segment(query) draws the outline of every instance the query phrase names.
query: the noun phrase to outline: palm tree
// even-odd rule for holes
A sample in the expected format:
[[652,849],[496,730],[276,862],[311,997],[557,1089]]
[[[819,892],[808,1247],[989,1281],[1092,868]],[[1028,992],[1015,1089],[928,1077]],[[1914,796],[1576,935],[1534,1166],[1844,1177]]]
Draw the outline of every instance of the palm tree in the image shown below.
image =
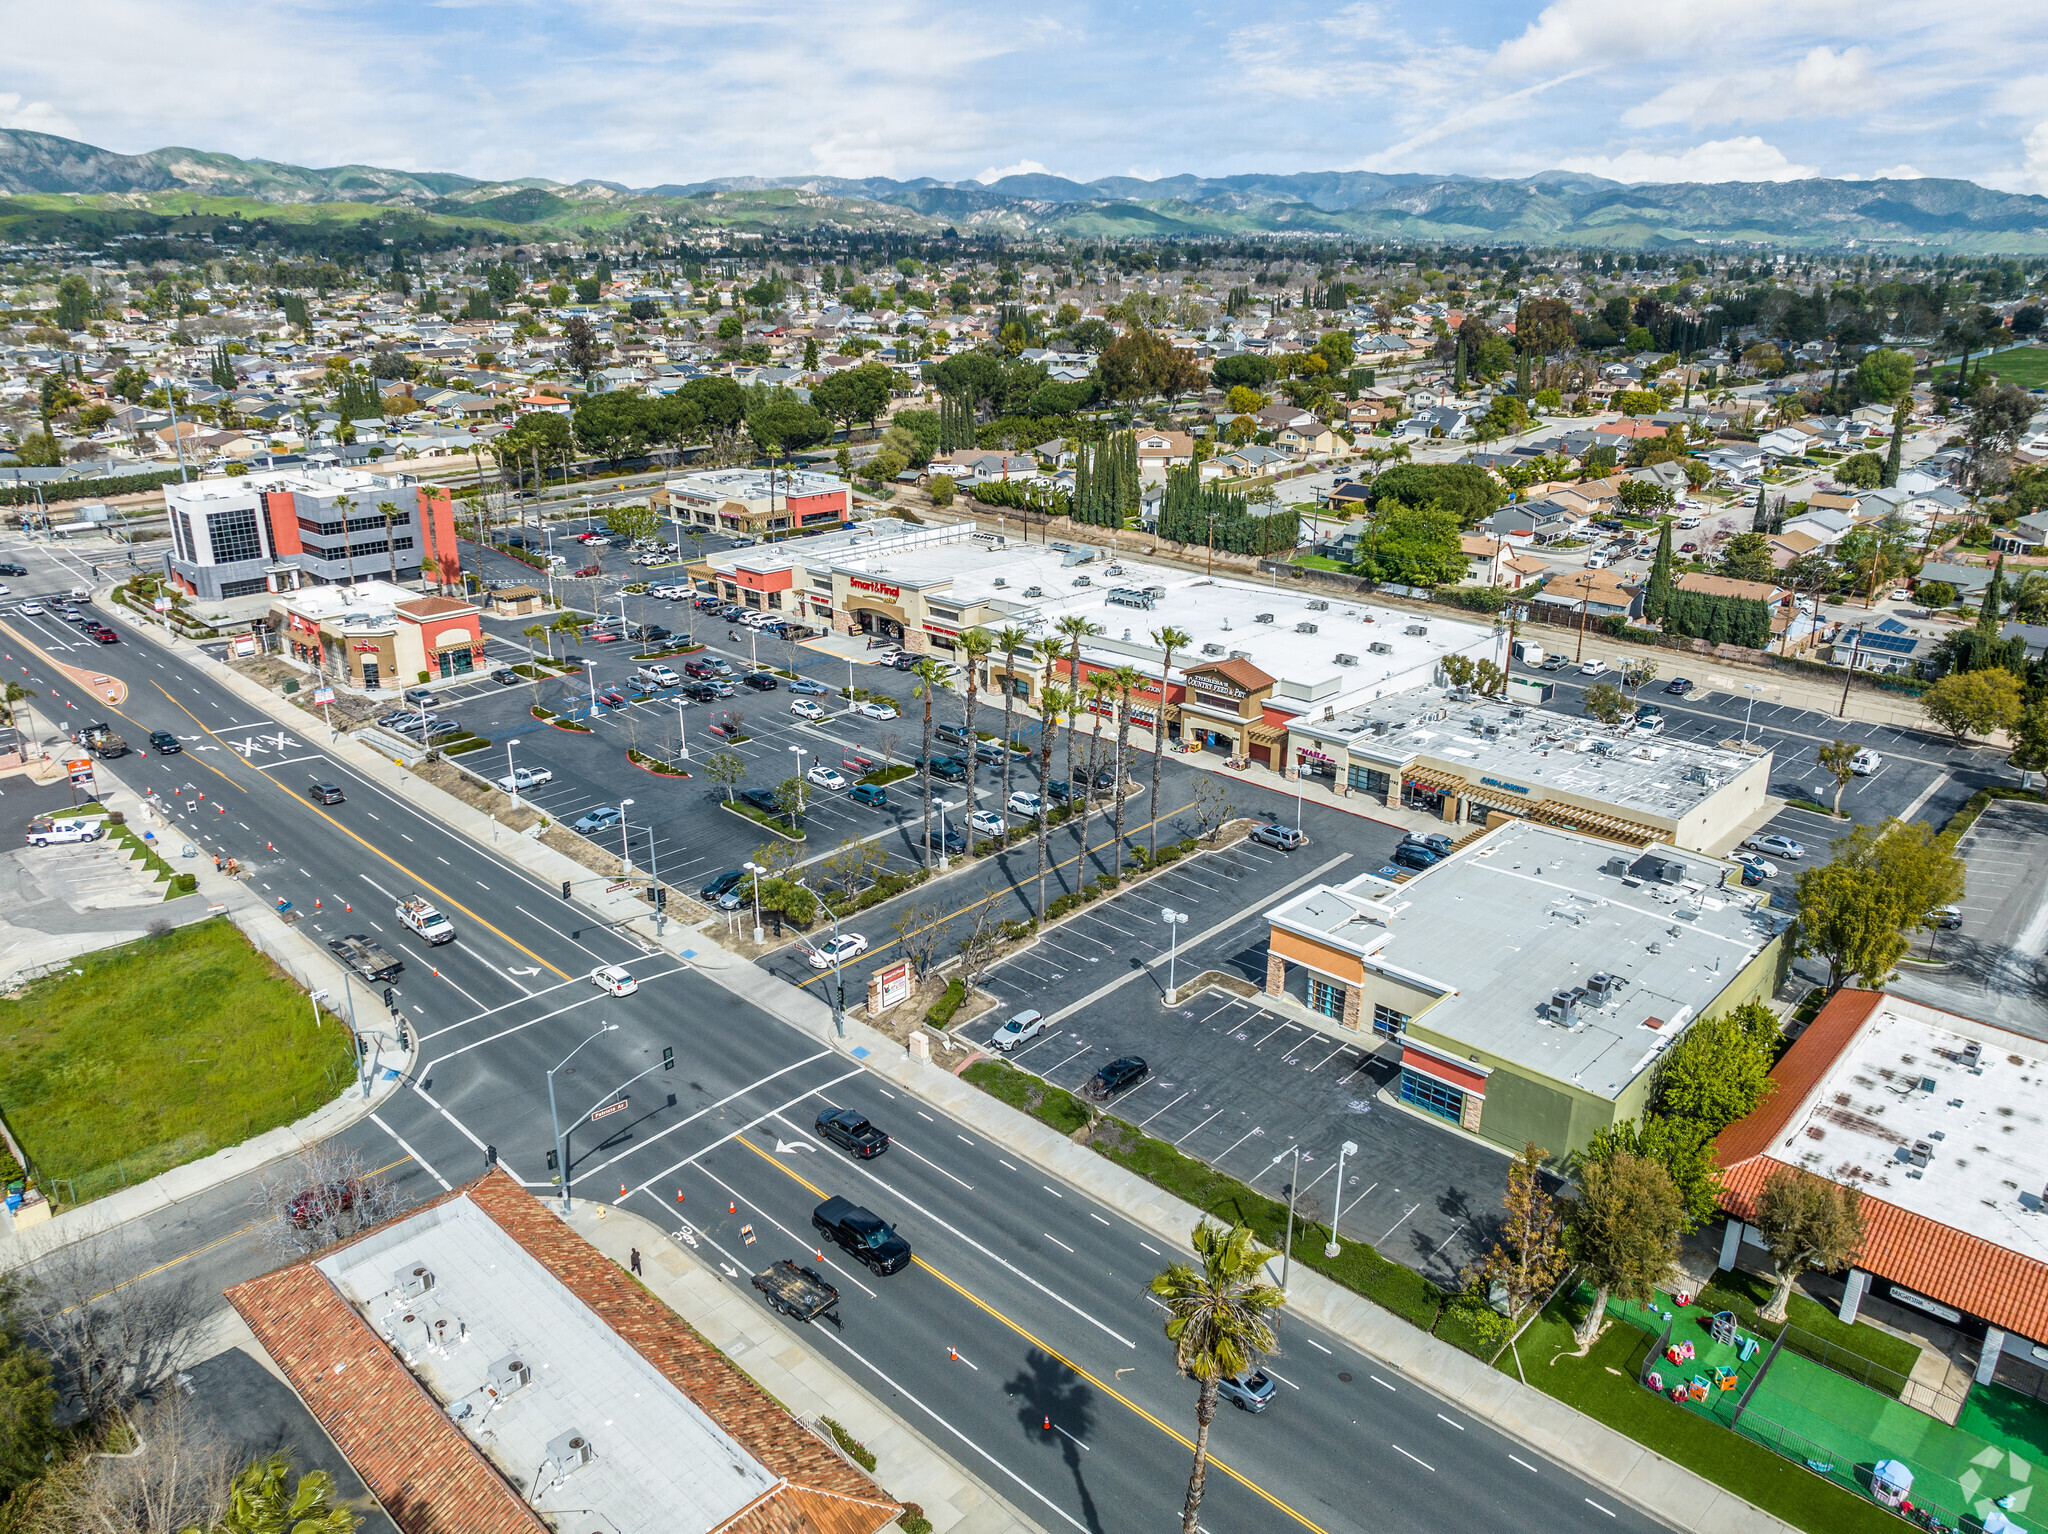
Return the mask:
[[548,652],[552,660],[550,631],[545,624],[536,623],[522,627],[521,633],[527,638],[529,651],[529,665],[533,663],[532,645],[536,638],[543,640],[547,645]]
[[912,674],[918,679],[911,692],[923,701],[920,765],[923,823],[923,860],[928,872],[931,868],[933,859],[931,833],[932,803],[931,752],[932,707],[933,694],[943,685],[943,673],[940,663],[929,657],[918,660]]
[[[1040,756],[1040,791],[1037,821],[1037,916],[1042,922],[1045,909],[1045,876],[1047,870],[1050,796],[1046,791],[1051,767],[1053,732],[1048,730],[1041,733]],[[1052,719],[1067,706],[1069,700],[1065,689],[1049,683],[1041,688],[1041,701],[1044,718]]]
[[396,503],[387,499],[379,502],[376,509],[382,514],[386,526],[387,548],[391,581],[395,586],[397,582],[396,567],[395,534],[395,523],[400,513]]
[[1207,1469],[1209,1434],[1217,1406],[1220,1379],[1250,1372],[1278,1343],[1268,1315],[1285,1303],[1285,1293],[1264,1279],[1264,1266],[1277,1253],[1260,1245],[1247,1227],[1224,1228],[1205,1220],[1193,1231],[1192,1244],[1202,1264],[1200,1271],[1178,1261],[1156,1276],[1148,1286],[1170,1312],[1164,1328],[1182,1373],[1198,1381],[1194,1459],[1182,1515],[1183,1534],[1196,1534]]
[[[31,723],[29,734],[33,739],[32,711],[28,710],[25,700],[37,696],[36,692],[10,680],[0,691],[0,721],[13,728],[17,723],[17,704],[21,705],[19,712],[29,714]],[[18,742],[21,756],[24,762],[29,758],[26,742]]]
[[[1059,620],[1055,629],[1066,641],[1069,678],[1064,694],[1066,702],[1066,753],[1067,779],[1070,795],[1075,788],[1075,735],[1076,717],[1082,696],[1082,685],[1079,670],[1082,639],[1101,632],[1100,627],[1080,614],[1071,614]],[[1081,803],[1084,836],[1082,861],[1085,867],[1086,856],[1085,835],[1086,799],[1084,790]]]
[[566,611],[556,617],[551,624],[552,630],[564,633],[565,640],[565,657],[568,652],[568,647],[581,633],[582,625],[577,615]]
[[1151,641],[1162,648],[1162,667],[1160,677],[1160,699],[1154,722],[1154,749],[1153,753],[1150,855],[1156,859],[1159,821],[1162,813],[1159,798],[1166,731],[1167,682],[1173,653],[1193,643],[1193,636],[1169,624],[1150,634]]
[[341,514],[345,556],[347,560],[349,573],[349,584],[355,584],[355,576],[349,522],[349,516],[356,504],[352,498],[345,495],[335,497],[334,505]]
[[217,1527],[217,1534],[266,1534],[270,1531],[289,1529],[295,1534],[350,1534],[360,1521],[347,1506],[338,1504],[334,1476],[324,1471],[311,1471],[292,1482],[287,1456],[278,1452],[249,1466],[234,1477],[227,1511]]
[[1136,668],[1127,664],[1118,667],[1109,675],[1118,693],[1114,780],[1112,790],[1114,797],[1114,851],[1112,869],[1121,878],[1126,808],[1125,771],[1130,723],[1131,693],[1144,678]]
[[1092,727],[1082,778],[1079,784],[1081,812],[1081,853],[1084,876],[1088,850],[1088,819],[1098,761],[1101,730],[1105,712],[1113,709],[1112,699],[1115,692],[1115,680],[1108,671],[1098,671],[1090,674],[1086,684],[1086,701],[1091,713]]
[[[966,680],[965,725],[967,740],[969,799],[967,808],[972,811],[972,788],[978,772],[978,761],[975,754],[979,743],[976,733],[977,701],[980,668],[994,647],[994,637],[984,628],[976,626],[960,635],[959,648],[965,657]],[[1007,758],[1007,742],[1004,748]]]
[[1011,728],[1017,655],[1032,644],[1028,632],[1011,624],[999,631],[993,638],[993,645],[1005,655],[1006,675],[1003,690],[1004,723],[1003,728],[1003,811],[1006,846],[1009,830],[1009,814],[1008,803],[1011,792]]

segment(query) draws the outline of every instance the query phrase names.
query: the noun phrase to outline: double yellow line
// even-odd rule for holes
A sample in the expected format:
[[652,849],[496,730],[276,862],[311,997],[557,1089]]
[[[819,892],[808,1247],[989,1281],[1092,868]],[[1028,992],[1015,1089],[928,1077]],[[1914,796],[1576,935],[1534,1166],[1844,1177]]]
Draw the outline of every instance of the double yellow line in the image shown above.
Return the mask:
[[[922,1258],[912,1254],[913,1263],[1037,1349],[1060,1362],[1083,1379],[1192,1453],[1195,1447],[1192,1440],[1041,1339],[999,1309],[993,1307]],[[1320,1525],[1211,1453],[1208,1462],[1314,1534],[1327,1534]],[[740,1135],[733,1139],[821,1200],[829,1196],[798,1172]]]

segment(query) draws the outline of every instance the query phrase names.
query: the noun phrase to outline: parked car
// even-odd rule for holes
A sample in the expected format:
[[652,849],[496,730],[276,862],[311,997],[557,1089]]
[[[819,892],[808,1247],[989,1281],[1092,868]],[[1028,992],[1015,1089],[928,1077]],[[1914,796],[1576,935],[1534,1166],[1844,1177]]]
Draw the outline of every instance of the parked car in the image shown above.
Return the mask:
[[352,1209],[364,1196],[367,1190],[361,1178],[347,1177],[303,1190],[289,1201],[286,1212],[287,1219],[296,1229],[305,1229],[334,1219]]
[[1545,656],[1539,669],[1546,671],[1560,671],[1570,664],[1569,660],[1561,654],[1552,653]]
[[975,834],[984,837],[995,837],[1003,834],[1005,827],[1004,817],[997,812],[986,810],[975,810],[970,817],[970,827]]
[[825,764],[821,763],[812,767],[806,774],[807,781],[817,786],[835,791],[844,791],[848,786],[848,779],[841,773]]
[[791,701],[788,712],[793,716],[812,722],[822,721],[829,717],[827,711],[817,703],[807,698],[798,698]]
[[1083,1095],[1099,1101],[1105,1100],[1136,1085],[1148,1076],[1149,1069],[1145,1060],[1137,1056],[1126,1056],[1113,1061],[1099,1069],[1082,1088]]
[[1011,794],[1007,802],[1007,808],[1012,815],[1035,820],[1040,814],[1042,801],[1039,795],[1023,791],[1016,791]]
[[1579,669],[1581,675],[1590,676],[1599,676],[1605,674],[1609,668],[1604,660],[1596,658],[1583,663]]
[[973,755],[977,764],[1002,765],[1007,754],[1005,745],[999,741],[984,741],[976,742]]
[[1959,905],[1947,904],[1936,908],[1929,913],[1929,920],[1938,928],[1944,930],[1959,930],[1963,924],[1963,917]]
[[1391,863],[1414,872],[1424,871],[1442,860],[1439,854],[1429,848],[1410,843],[1403,843],[1390,856]]
[[766,814],[779,816],[783,813],[778,801],[776,792],[768,789],[754,789],[743,792],[738,796],[741,802]]
[[509,774],[499,777],[497,781],[500,788],[510,792],[522,791],[551,782],[553,775],[551,769],[520,766]]
[[1277,1389],[1273,1379],[1261,1368],[1244,1375],[1225,1376],[1218,1381],[1218,1396],[1242,1409],[1254,1413],[1263,1412],[1271,1402]]
[[1666,694],[1683,697],[1695,690],[1696,684],[1688,678],[1676,678],[1667,684],[1664,690]]
[[1045,1026],[1044,1014],[1036,1009],[1027,1009],[1016,1014],[1001,1025],[989,1041],[989,1046],[999,1052],[1008,1053],[1037,1035]]
[[324,782],[315,782],[306,789],[307,796],[319,803],[330,805],[344,802],[344,792],[338,785]]
[[[968,762],[960,756],[933,756],[929,762],[929,769],[932,776],[941,780],[955,782],[965,781],[969,772]],[[922,768],[926,767],[926,758],[918,757],[912,762],[915,767]]]
[[869,784],[856,784],[848,793],[849,800],[875,809],[885,809],[889,807],[890,801],[885,788],[879,785]]
[[1881,769],[1882,759],[1877,753],[1864,749],[1858,751],[1851,763],[1852,774],[1858,776],[1870,776],[1875,774]]
[[636,680],[653,687],[662,688],[671,688],[681,685],[682,677],[665,664],[654,664],[641,666],[634,674]]
[[869,940],[860,933],[842,933],[837,936],[826,938],[820,943],[810,947],[807,958],[810,967],[819,970],[828,970],[865,952],[869,946]]
[[1419,846],[1441,858],[1449,856],[1455,841],[1448,833],[1410,833],[1403,838],[1403,844]]
[[788,689],[793,695],[814,696],[829,695],[831,688],[811,678],[799,677],[789,682]]
[[777,690],[780,684],[777,676],[773,672],[757,670],[749,673],[741,679],[743,684],[752,689],[762,692]]
[[623,817],[619,808],[608,806],[599,806],[588,811],[573,823],[572,828],[577,833],[584,834],[618,825]]
[[1802,859],[1807,855],[1803,845],[1784,835],[1770,834],[1751,838],[1742,844],[1746,850],[1794,861]]
[[871,1159],[884,1151],[889,1143],[889,1136],[877,1128],[862,1114],[852,1109],[828,1109],[817,1114],[815,1129],[819,1137],[842,1147],[861,1160]]
[[515,685],[526,679],[512,667],[502,666],[493,671],[492,676],[493,680],[502,686]]
[[949,819],[944,822],[943,832],[935,820],[931,829],[931,841],[934,848],[942,848],[943,852],[950,855],[965,854],[968,850],[967,839],[956,822]]
[[941,724],[934,727],[932,733],[933,739],[948,745],[967,746],[969,739],[966,731],[963,727],[947,724]]
[[431,689],[424,687],[417,687],[404,690],[401,698],[407,703],[424,707],[431,704],[435,699]]
[[104,827],[97,818],[79,817],[32,821],[27,830],[26,839],[29,845],[40,847],[55,844],[90,842],[98,840],[104,833]]
[[1730,859],[1735,863],[1754,870],[1765,879],[1775,879],[1778,875],[1779,871],[1776,865],[1758,854],[1747,852],[1738,852]]
[[1280,850],[1291,851],[1307,844],[1307,837],[1299,828],[1264,823],[1253,830],[1249,839]]
[[620,966],[608,965],[591,970],[589,977],[593,984],[613,997],[624,997],[637,991],[637,981],[627,970]]
[[182,745],[174,734],[163,731],[156,731],[149,736],[149,743],[159,755],[182,754]]
[[700,890],[700,896],[708,902],[713,902],[739,888],[746,881],[747,875],[743,869],[733,869],[722,872],[706,883]]
[[900,711],[893,702],[887,699],[869,698],[856,705],[854,712],[864,717],[887,721],[901,718]]
[[26,567],[16,563],[0,563],[0,576],[25,577],[28,573]]

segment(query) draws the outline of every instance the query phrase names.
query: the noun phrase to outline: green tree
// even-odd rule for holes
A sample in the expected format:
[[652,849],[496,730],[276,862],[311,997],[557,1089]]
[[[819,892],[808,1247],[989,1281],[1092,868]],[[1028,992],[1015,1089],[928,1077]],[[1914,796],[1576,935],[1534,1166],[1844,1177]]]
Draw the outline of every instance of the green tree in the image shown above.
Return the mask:
[[1176,1261],[1152,1279],[1149,1288],[1168,1312],[1164,1325],[1179,1371],[1198,1384],[1194,1457],[1182,1514],[1182,1534],[1196,1534],[1208,1463],[1208,1442],[1222,1378],[1247,1374],[1278,1345],[1271,1318],[1285,1302],[1285,1294],[1265,1278],[1265,1267],[1276,1252],[1260,1245],[1249,1228],[1235,1227],[1227,1230],[1204,1219],[1190,1239],[1201,1268]]
[[65,276],[58,285],[54,323],[56,328],[70,332],[83,331],[97,311],[98,303],[90,282],[81,275]]
[[778,784],[774,792],[777,811],[782,815],[792,832],[797,831],[800,818],[806,806],[806,785],[800,776],[791,776]]
[[1456,516],[1435,506],[1411,507],[1395,500],[1381,500],[1372,513],[1358,570],[1380,581],[1422,586],[1453,585],[1462,580],[1467,569]]
[[1878,488],[1883,481],[1885,470],[1885,459],[1874,452],[1863,452],[1855,455],[1835,466],[1832,476],[1843,485],[1860,489]]
[[1603,682],[1587,690],[1583,700],[1586,712],[1603,725],[1616,725],[1632,713],[1628,699],[1620,688]]
[[1778,573],[1772,558],[1772,547],[1765,535],[1755,532],[1743,532],[1731,538],[1724,548],[1721,573],[1731,578],[1776,585]]
[[2003,668],[1950,673],[1921,694],[1920,707],[1931,721],[1950,733],[1958,743],[1966,743],[1972,734],[1985,735],[2016,726],[2024,705],[2019,679]]
[[1722,1182],[1713,1146],[1716,1132],[1705,1124],[1651,1112],[1646,1112],[1641,1120],[1621,1119],[1595,1134],[1582,1157],[1588,1161],[1601,1160],[1622,1152],[1640,1157],[1665,1168],[1679,1197],[1686,1231],[1696,1229],[1713,1219],[1722,1206]]
[[936,474],[931,477],[926,488],[934,507],[949,507],[955,498],[956,486],[954,479],[950,475]]
[[47,430],[27,434],[20,441],[15,450],[15,455],[19,463],[28,467],[57,467],[62,465],[62,452],[53,434]]
[[1461,528],[1468,529],[1500,508],[1507,493],[1502,482],[1483,469],[1471,464],[1403,464],[1392,466],[1372,482],[1374,504],[1389,498],[1410,506],[1433,506],[1454,514]]
[[1858,364],[1854,380],[1857,396],[1866,402],[1894,405],[1910,397],[1914,368],[1913,357],[1907,352],[1878,348],[1865,354]]
[[1791,1292],[1802,1274],[1816,1268],[1833,1274],[1852,1264],[1862,1248],[1865,1232],[1860,1190],[1789,1167],[1775,1169],[1757,1195],[1753,1220],[1772,1255],[1776,1280],[1772,1298],[1759,1314],[1763,1320],[1784,1322]]
[[2007,759],[2008,764],[2023,773],[2023,785],[2030,781],[2032,772],[2048,771],[2048,699],[2025,707],[2012,732],[2014,749]]
[[362,1520],[345,1505],[338,1503],[334,1477],[325,1471],[311,1471],[292,1482],[287,1456],[281,1451],[251,1465],[235,1476],[225,1516],[209,1534],[352,1534]]
[[748,765],[744,757],[730,750],[720,750],[712,754],[704,763],[705,776],[713,784],[724,788],[727,803],[733,802],[733,789],[748,776]]
[[1861,749],[1846,740],[1838,739],[1820,747],[1816,753],[1817,765],[1834,779],[1836,785],[1833,812],[1840,817],[1840,799],[1847,784],[1854,775],[1854,763]]
[[1656,1112],[1667,1117],[1692,1121],[1715,1133],[1753,1112],[1769,1089],[1769,1075],[1781,1038],[1775,1014],[1763,1003],[1751,1001],[1721,1015],[1695,1021],[1666,1054],[1658,1069],[1654,1095]]
[[1162,654],[1159,678],[1159,700],[1153,724],[1153,754],[1150,804],[1155,807],[1151,815],[1149,857],[1156,859],[1158,852],[1158,833],[1161,816],[1158,811],[1164,751],[1167,737],[1166,707],[1171,664],[1175,651],[1183,649],[1195,642],[1191,634],[1169,624],[1149,634],[1151,642],[1161,648]]
[[[945,686],[945,666],[934,658],[927,656],[916,662],[912,673],[916,679],[912,689],[913,697],[923,700],[919,776],[922,801],[922,852],[925,869],[929,871],[933,865],[931,742],[934,694]],[[969,760],[971,778],[972,758],[970,747]]]
[[1662,619],[1668,607],[1674,586],[1672,571],[1674,559],[1671,521],[1667,518],[1662,521],[1657,549],[1654,555],[1645,590],[1643,610],[1645,617],[1654,621]]
[[1468,1271],[1467,1281],[1502,1291],[1510,1317],[1518,1316],[1529,1304],[1548,1295],[1564,1274],[1570,1260],[1564,1248],[1564,1221],[1544,1183],[1543,1164],[1549,1152],[1530,1141],[1510,1166],[1503,1203],[1504,1215],[1495,1244]]
[[1831,987],[1854,978],[1873,988],[1884,984],[1907,948],[1907,932],[1930,926],[1933,911],[1960,898],[1964,887],[1964,865],[1954,852],[1955,834],[1938,834],[1924,823],[1893,820],[1878,828],[1860,826],[1834,844],[1831,862],[1802,871],[1797,884],[1799,915],[1794,937],[1797,952],[1822,956],[1829,965]]
[[1578,1172],[1578,1192],[1564,1203],[1568,1251],[1595,1287],[1594,1302],[1576,1332],[1581,1355],[1589,1349],[1601,1330],[1609,1297],[1645,1302],[1668,1269],[1686,1224],[1686,1211],[1671,1177],[1664,1167],[1644,1156],[1618,1150],[1598,1159],[1582,1159]]

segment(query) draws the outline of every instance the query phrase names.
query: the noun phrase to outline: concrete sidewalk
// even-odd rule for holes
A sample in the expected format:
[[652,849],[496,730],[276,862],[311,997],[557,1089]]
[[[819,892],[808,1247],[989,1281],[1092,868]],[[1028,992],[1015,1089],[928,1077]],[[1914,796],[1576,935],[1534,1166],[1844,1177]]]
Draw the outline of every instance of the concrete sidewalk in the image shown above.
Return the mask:
[[[1411,1326],[1370,1301],[1305,1268],[1294,1278],[1289,1306],[1299,1314],[1590,1479],[1671,1526],[1699,1534],[1792,1534],[1792,1528],[1631,1439]],[[633,894],[613,893],[579,897],[579,903],[606,919],[627,920],[638,938],[673,954],[769,1014],[852,1057],[1046,1172],[1087,1192],[1184,1256],[1192,1253],[1188,1237],[1204,1213],[907,1051],[903,1045],[849,1017],[836,1037],[828,1006],[820,998],[728,953],[703,931],[672,922],[657,940],[652,910]],[[444,823],[547,882],[578,877],[588,889],[588,869],[552,849],[506,830],[489,816],[438,790],[345,736],[328,748],[366,775],[402,793]],[[248,703],[302,730],[311,716],[180,641],[174,646]]]
[[585,1199],[576,1204],[566,1223],[600,1252],[626,1268],[635,1249],[641,1253],[641,1283],[808,1426],[831,1417],[876,1455],[875,1481],[895,1499],[918,1504],[939,1534],[1038,1534],[1039,1527],[884,1403],[880,1393],[863,1388],[843,1371],[829,1340],[835,1333],[828,1322],[783,1324],[751,1292],[747,1277],[682,1244],[638,1214]]

